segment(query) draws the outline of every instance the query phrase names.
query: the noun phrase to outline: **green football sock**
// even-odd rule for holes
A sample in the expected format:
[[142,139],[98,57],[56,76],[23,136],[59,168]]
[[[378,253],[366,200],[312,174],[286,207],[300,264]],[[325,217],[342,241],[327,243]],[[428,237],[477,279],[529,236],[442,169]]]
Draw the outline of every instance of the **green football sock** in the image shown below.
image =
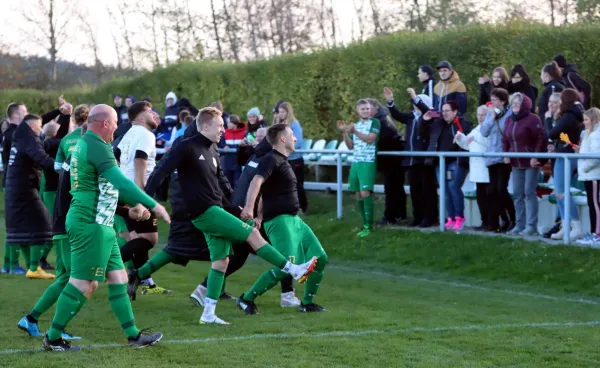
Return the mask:
[[40,259],[46,259],[52,249],[53,245],[53,243],[47,243],[44,247],[40,256]]
[[365,223],[364,221],[365,227],[366,227],[370,229],[373,225],[373,198],[372,196],[368,196],[364,198],[364,205],[365,219],[364,217]]
[[41,256],[42,253],[44,249],[45,245],[31,245],[29,248],[30,252],[29,265],[29,270],[33,272],[37,270]]
[[155,255],[141,267],[138,270],[138,277],[142,280],[147,278],[159,269],[175,260],[176,257],[169,254],[163,251],[161,251]]
[[26,268],[29,269],[30,265],[30,257],[31,251],[29,246],[20,246],[20,252],[23,256],[24,259],[26,263]]
[[10,268],[11,260],[9,247],[5,242],[4,251],[4,260],[3,267],[7,269],[9,269]]
[[317,293],[321,282],[324,275],[324,270],[327,263],[327,255],[318,258],[317,264],[313,272],[309,275],[305,285],[303,298],[302,303],[306,305],[314,303],[314,297]]
[[277,251],[274,247],[267,243],[259,249],[256,252],[259,257],[277,267],[281,269],[287,264],[286,258]]
[[116,316],[127,337],[130,338],[137,338],[139,334],[139,331],[135,325],[134,316],[129,298],[127,294],[127,284],[108,284],[108,290],[109,302],[112,310]]
[[225,273],[211,268],[208,275],[207,290],[206,297],[215,300],[219,300],[221,293],[225,277]]
[[60,295],[57,301],[57,305],[55,314],[48,332],[48,340],[53,341],[59,339],[66,326],[75,316],[86,302],[87,298],[77,287],[70,283],[68,283]]
[[366,225],[365,207],[365,203],[363,199],[361,199],[357,201],[359,213],[360,215],[364,226],[365,223]]
[[250,301],[254,301],[256,298],[275,286],[282,279],[288,275],[284,273],[279,269],[273,268],[263,273],[259,278],[248,291],[244,294],[243,299]]
[[68,279],[64,280],[58,280],[51,284],[46,290],[40,299],[38,300],[30,314],[33,318],[38,319],[44,313],[53,305],[56,303],[65,287],[68,282]]
[[19,266],[20,247],[18,246],[8,246],[9,250],[10,258],[10,269],[12,270],[16,270]]

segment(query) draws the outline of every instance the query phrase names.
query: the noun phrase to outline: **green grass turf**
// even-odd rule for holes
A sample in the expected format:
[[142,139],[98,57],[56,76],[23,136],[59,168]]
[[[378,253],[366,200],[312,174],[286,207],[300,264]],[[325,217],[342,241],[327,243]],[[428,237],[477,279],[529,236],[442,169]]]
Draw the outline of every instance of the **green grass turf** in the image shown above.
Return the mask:
[[[363,239],[356,238],[352,230],[360,225],[351,198],[345,197],[344,221],[335,220],[335,196],[310,195],[311,213],[305,219],[313,228],[328,252],[331,261],[316,301],[329,309],[330,313],[306,315],[280,307],[278,286],[257,300],[261,316],[244,316],[231,301],[221,301],[217,308],[219,316],[231,322],[231,326],[198,326],[201,309],[192,307],[187,297],[208,271],[208,263],[191,263],[185,268],[171,264],[152,276],[158,284],[176,290],[174,295],[140,295],[133,304],[139,328],[151,327],[164,333],[164,341],[152,348],[137,350],[105,345],[125,343],[125,339],[108,305],[107,288],[103,285],[69,326],[69,332],[85,337],[78,344],[98,347],[71,354],[30,352],[41,347],[41,339],[30,338],[15,327],[17,321],[26,314],[50,282],[27,280],[21,276],[0,276],[1,313],[0,324],[0,367],[40,366],[51,367],[211,366],[292,367],[589,367],[600,365],[599,302],[597,285],[599,252],[595,250],[541,244],[509,239],[382,229]],[[237,297],[269,266],[253,257],[242,270],[230,278],[226,289]],[[43,331],[48,327],[53,313],[53,308],[39,320]],[[161,241],[165,240],[166,228],[161,224]],[[297,295],[301,295],[303,286],[297,286]],[[381,215],[381,204],[378,200],[377,211]]]

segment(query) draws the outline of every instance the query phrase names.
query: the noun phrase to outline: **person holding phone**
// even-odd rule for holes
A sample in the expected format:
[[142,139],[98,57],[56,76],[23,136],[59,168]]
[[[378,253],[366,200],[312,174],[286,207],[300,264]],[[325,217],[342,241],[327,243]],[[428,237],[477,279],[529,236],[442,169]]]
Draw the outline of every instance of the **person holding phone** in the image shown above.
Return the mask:
[[[442,152],[465,151],[456,143],[456,136],[459,132],[467,136],[472,131],[472,124],[464,118],[459,116],[460,112],[460,106],[458,101],[451,100],[446,102],[442,106],[442,118],[434,118],[431,111],[427,112],[423,117],[425,124],[421,124],[421,134],[429,138],[429,143],[427,151],[434,152]],[[462,191],[462,187],[466,178],[469,168],[469,157],[446,157],[446,172],[440,176],[439,169],[436,168],[438,182],[442,180],[446,180],[446,199],[447,221],[444,227],[449,230],[459,231],[463,229],[465,221],[464,214],[464,195]],[[425,165],[439,164],[439,159],[429,157],[425,159]]]

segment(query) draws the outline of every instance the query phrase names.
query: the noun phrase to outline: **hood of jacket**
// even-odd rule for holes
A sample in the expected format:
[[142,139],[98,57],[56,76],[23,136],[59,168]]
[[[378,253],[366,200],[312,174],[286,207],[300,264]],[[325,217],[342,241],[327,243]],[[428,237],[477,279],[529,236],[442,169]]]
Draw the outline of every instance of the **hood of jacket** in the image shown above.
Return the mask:
[[457,72],[453,70],[452,74],[448,80],[444,81],[442,80],[435,85],[434,89],[434,93],[442,98],[449,94],[454,93],[466,93],[466,88],[460,80],[460,78]]
[[568,74],[570,73],[574,73],[578,74],[579,73],[576,66],[573,64],[568,64],[563,70],[562,74],[563,78],[565,78],[566,79]]
[[584,108],[582,104],[580,102],[576,102],[576,103],[569,107],[563,114],[563,115],[568,113],[573,114],[578,121],[583,121]]
[[531,113],[532,105],[533,105],[532,101],[527,95],[523,94],[522,93],[523,99],[523,103],[522,101],[521,107],[518,113],[516,115],[514,112],[512,113],[514,121],[518,121],[526,117]]
[[173,91],[169,91],[171,92],[168,92],[165,98],[165,107],[167,104],[167,100],[171,98],[173,99],[173,104],[171,105],[175,105],[176,104],[178,100],[176,95]]

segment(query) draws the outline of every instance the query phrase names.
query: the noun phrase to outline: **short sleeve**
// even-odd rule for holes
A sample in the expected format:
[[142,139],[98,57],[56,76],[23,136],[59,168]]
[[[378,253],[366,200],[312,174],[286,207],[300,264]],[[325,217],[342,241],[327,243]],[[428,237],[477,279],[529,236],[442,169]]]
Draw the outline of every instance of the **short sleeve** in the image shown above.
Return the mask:
[[267,154],[264,158],[260,163],[258,166],[256,174],[257,176],[261,176],[265,181],[270,177],[277,166],[277,163],[274,156],[271,154]]
[[375,133],[378,135],[380,134],[381,124],[379,120],[377,119],[372,119],[371,127],[369,131],[369,133]]
[[134,152],[141,151],[145,153],[146,153],[147,157],[150,157],[151,153],[152,153],[156,146],[156,142],[154,138],[154,135],[150,133],[151,134],[143,134],[137,141],[136,148],[130,151]]
[[111,145],[94,140],[89,140],[87,145],[88,149],[87,156],[88,161],[95,167],[99,174],[102,174],[109,169],[117,166],[115,157],[111,149]]

